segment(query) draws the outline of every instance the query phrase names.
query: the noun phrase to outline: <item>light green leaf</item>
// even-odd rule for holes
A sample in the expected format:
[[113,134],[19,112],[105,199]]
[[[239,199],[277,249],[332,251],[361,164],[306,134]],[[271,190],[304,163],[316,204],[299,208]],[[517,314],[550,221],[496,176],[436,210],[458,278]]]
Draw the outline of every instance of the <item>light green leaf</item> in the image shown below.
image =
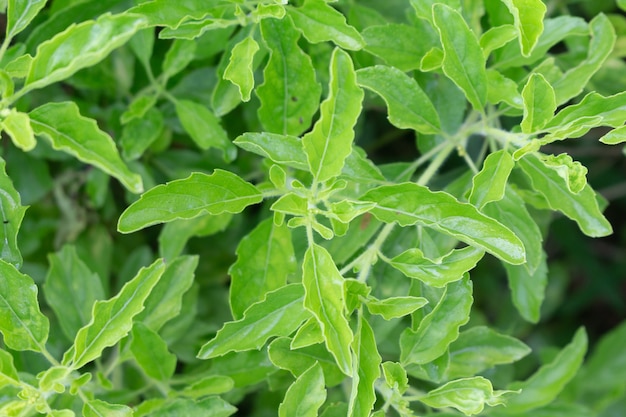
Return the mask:
[[520,264],[525,261],[525,252],[521,241],[507,228],[495,220],[481,213],[472,205],[460,202],[451,195],[444,192],[434,192],[425,187],[412,183],[404,183],[394,185],[382,186],[369,191],[360,198],[363,201],[375,202],[377,206],[370,211],[376,218],[387,223],[397,222],[402,226],[417,224],[429,227],[454,237],[471,245],[480,248],[509,263]]
[[477,326],[461,332],[457,340],[451,343],[449,348],[450,358],[448,373],[450,379],[473,376],[496,365],[512,363],[528,355],[531,351],[529,347],[517,339],[497,332],[485,326]]
[[253,304],[263,299],[266,293],[273,291],[285,285],[288,277],[296,275],[297,265],[292,242],[290,230],[285,226],[275,226],[271,218],[263,221],[249,234],[240,241],[236,251],[238,258],[229,270],[231,276],[230,293],[229,297],[231,309],[234,319],[241,319],[245,310]]
[[187,67],[195,57],[196,48],[197,46],[195,40],[175,39],[166,53],[162,63],[162,75],[167,79],[175,75]]
[[286,393],[283,401],[280,405],[278,411],[279,417],[317,417],[319,409],[326,400],[326,392],[323,372],[320,364],[315,364],[305,372],[299,376],[297,380],[290,386]]
[[21,268],[23,260],[17,244],[17,236],[27,207],[21,205],[21,198],[12,181],[7,174],[5,169],[6,165],[5,160],[0,157],[0,197],[0,214],[2,222],[0,229],[0,259],[12,264],[17,268]]
[[353,374],[348,417],[369,417],[376,400],[375,382],[379,378],[382,359],[377,349],[375,334],[367,320],[361,317],[360,328],[355,335],[353,346],[357,369],[355,369]]
[[460,379],[449,382],[442,386],[431,391],[418,400],[431,407],[436,408],[445,408],[452,407],[457,409],[467,416],[482,413],[485,405],[493,406],[502,404],[506,405],[507,401],[505,397],[509,397],[514,391],[494,391],[491,382],[487,379],[480,376],[475,377]]
[[541,74],[533,73],[529,78],[522,92],[524,104],[524,113],[522,121],[520,125],[523,133],[532,133],[541,130],[553,117],[557,106],[554,89],[546,79]]
[[166,405],[151,413],[150,417],[192,416],[213,417],[229,417],[237,412],[237,408],[217,396],[213,396],[200,400],[195,400],[183,398],[178,398],[171,401]]
[[301,140],[295,136],[275,134],[266,132],[257,133],[253,132],[247,132],[235,139],[234,144],[245,150],[262,156],[269,159],[278,164],[289,166],[301,170],[308,170],[308,163],[303,149]]
[[154,50],[155,36],[155,28],[147,28],[136,32],[129,41],[129,46],[137,57],[144,67],[148,67],[150,64],[150,59]]
[[437,3],[433,7],[433,13],[434,23],[439,33],[444,52],[444,57],[442,67],[445,74],[463,91],[475,110],[482,111],[487,99],[487,87],[486,64],[484,56],[476,36],[470,29],[459,12],[443,4]]
[[503,411],[509,414],[520,414],[552,402],[575,375],[581,365],[587,349],[587,336],[584,328],[580,328],[570,343],[549,363],[544,365],[525,381],[512,383],[508,388],[521,391],[521,393],[507,401],[507,406]]
[[556,96],[556,101],[558,105],[562,104],[581,93],[591,78],[602,66],[613,50],[616,40],[616,36],[615,31],[608,17],[603,14],[598,14],[589,24],[589,30],[591,38],[588,48],[587,57],[577,66],[569,70],[553,84]]
[[180,219],[165,224],[158,236],[160,257],[169,260],[174,259],[182,253],[189,239],[193,237],[202,237],[212,235],[222,231],[228,227],[233,216],[231,213],[224,213],[219,215],[205,215],[191,219],[184,220]]
[[479,42],[486,60],[491,52],[502,47],[517,37],[519,37],[515,25],[505,24],[504,25],[492,27],[481,35]]
[[513,16],[515,29],[517,30],[521,52],[524,57],[528,57],[538,41],[543,31],[543,20],[547,9],[545,4],[540,0],[502,0]]
[[387,362],[382,363],[382,369],[384,378],[387,385],[391,388],[398,391],[402,395],[409,387],[409,383],[406,369],[400,364],[396,362],[391,362],[387,361]]
[[427,72],[434,71],[442,67],[444,57],[444,53],[442,49],[438,47],[433,47],[426,53],[420,61],[419,68],[421,72]]
[[571,193],[565,180],[555,171],[546,165],[536,155],[528,154],[518,161],[518,165],[532,182],[534,189],[543,195],[552,209],[558,210],[577,223],[583,233],[592,237],[599,237],[608,235],[612,233],[612,228],[609,222],[602,214],[599,208],[594,192],[588,184],[577,194]]
[[421,133],[430,134],[436,134],[440,132],[441,128],[438,114],[433,104],[415,80],[396,68],[381,65],[357,70],[357,81],[359,85],[372,91],[381,96],[388,106],[388,119],[395,126],[402,129],[413,129]]
[[626,142],[626,126],[622,126],[612,130],[601,138],[600,142],[610,145],[620,144],[621,143]]
[[449,284],[445,288],[443,295],[433,310],[422,319],[416,331],[406,328],[401,335],[400,340],[401,355],[400,359],[403,364],[425,364],[434,360],[447,351],[449,345],[459,336],[459,328],[469,320],[469,314],[473,302],[472,291],[472,283],[467,275],[463,279]]
[[10,39],[27,27],[30,22],[34,19],[42,8],[45,7],[47,0],[9,0],[7,4],[6,29],[7,38]]
[[364,94],[356,82],[356,76],[351,58],[346,52],[335,48],[330,61],[330,70],[329,95],[320,106],[320,118],[314,126],[312,131],[308,133],[302,138],[302,142],[311,172],[317,182],[322,182],[335,177],[341,173],[346,159],[352,151],[352,142],[354,138],[354,128],[361,111],[361,105]]
[[375,299],[371,299],[366,302],[366,305],[371,314],[381,315],[386,320],[403,317],[410,314],[427,304],[429,301],[422,297],[404,296],[399,296],[397,297],[391,297],[380,300]]
[[474,268],[478,262],[484,256],[484,251],[470,246],[460,249],[454,249],[446,255],[434,260],[429,259],[425,257],[421,250],[417,248],[410,249],[402,253],[391,259],[390,264],[395,268],[399,270],[407,276],[413,278],[418,279],[428,285],[435,287],[443,287],[450,283],[461,279],[465,273]]
[[176,113],[183,127],[197,145],[202,149],[216,148],[222,151],[225,162],[232,162],[236,156],[236,148],[229,139],[227,133],[221,125],[219,120],[208,108],[201,104],[188,100],[176,100]]
[[169,0],[155,0],[151,1],[143,2],[129,10],[125,13],[136,13],[147,17],[149,26],[165,26],[168,28],[176,29],[182,22],[188,19],[200,20],[210,13],[211,8],[218,2],[215,0],[186,0],[173,2]]
[[16,350],[31,350],[39,352],[44,351],[49,331],[49,321],[40,311],[37,299],[37,287],[31,278],[27,275],[20,273],[13,264],[8,263],[4,259],[0,259],[0,331],[3,336],[3,340],[7,347]]
[[90,321],[92,309],[94,302],[105,298],[104,289],[100,277],[90,269],[77,254],[74,246],[66,245],[58,252],[48,256],[50,267],[44,283],[43,290],[46,301],[57,317],[62,330],[69,340],[73,340],[78,330]]
[[509,285],[514,306],[524,319],[532,323],[537,323],[540,318],[541,305],[545,297],[545,292],[548,279],[548,269],[544,255],[541,262],[532,273],[523,265],[504,265],[506,270]]
[[84,417],[133,417],[133,410],[128,406],[116,404],[111,404],[97,399],[93,399],[84,403],[82,411]]
[[341,176],[353,181],[361,183],[370,184],[380,183],[385,181],[384,177],[377,166],[372,161],[368,159],[366,153],[362,148],[353,145],[352,151],[345,161],[345,164],[342,170]]
[[[268,376],[276,372],[276,368],[269,359],[267,350],[253,350],[228,354],[224,356],[216,357],[211,360],[211,373],[216,375],[227,376],[233,380],[235,388],[240,388],[256,384],[267,381]],[[283,338],[279,338],[275,340],[280,340]]]
[[146,21],[143,16],[127,13],[116,15],[104,14],[94,21],[93,20],[71,25],[67,29],[39,45],[35,56],[32,61],[28,75],[25,81],[24,89],[30,90],[46,86],[69,77],[81,69],[92,66],[103,60],[109,53],[129,40],[136,32],[145,27]]
[[246,310],[242,319],[226,323],[217,333],[215,337],[202,346],[197,356],[201,359],[207,359],[225,354],[234,351],[241,351],[259,349],[272,337],[288,336],[292,333],[306,320],[310,317],[309,312],[303,308],[302,302],[304,295],[304,288],[298,284],[290,284],[268,293],[264,299],[254,304]]
[[131,120],[124,126],[120,140],[123,155],[126,160],[132,160],[140,158],[143,154],[150,146],[154,142],[158,139],[162,132],[164,125],[164,119],[162,113],[158,110],[150,107],[141,118],[135,118]]
[[617,4],[619,8],[626,11],[626,0],[617,0]]
[[220,375],[211,375],[189,385],[183,389],[182,394],[193,398],[197,398],[209,395],[213,395],[226,393],[234,388],[234,382],[232,378]]
[[422,19],[427,20],[432,22],[433,17],[433,13],[432,9],[434,4],[439,3],[447,5],[456,10],[461,10],[461,0],[410,0],[411,5],[415,11],[417,16]]
[[176,219],[190,219],[206,213],[216,215],[226,212],[231,213],[238,213],[248,206],[262,201],[262,195],[254,186],[229,171],[216,169],[212,175],[197,172],[193,173],[187,178],[173,181],[165,184],[159,185],[144,193],[139,200],[130,205],[121,215],[118,224],[118,230],[123,233],[130,233],[155,224],[167,222]]
[[496,104],[503,102],[512,107],[518,109],[523,109],[523,100],[521,95],[518,91],[517,83],[510,79],[505,77],[499,72],[492,69],[488,69],[487,72],[488,88],[487,99],[489,103]]
[[467,201],[481,209],[488,203],[502,199],[505,193],[508,178],[515,164],[511,155],[505,150],[500,150],[491,154],[485,159],[481,171],[472,178],[472,188]]
[[365,42],[357,30],[353,27],[347,24],[345,16],[322,0],[305,0],[304,4],[298,8],[292,7],[288,8],[288,12],[296,27],[310,43],[318,43],[327,41],[331,41],[341,48],[351,50],[359,50],[364,46]]
[[343,279],[329,253],[323,247],[313,244],[306,250],[303,266],[303,284],[305,288],[304,306],[316,317],[324,335],[327,348],[332,353],[340,369],[347,375],[352,375],[352,356],[350,348],[353,339],[353,335],[344,313],[345,309],[345,301],[343,295]]
[[306,198],[294,193],[290,192],[282,196],[271,206],[271,210],[278,213],[288,214],[296,216],[306,216],[309,209],[308,205],[308,201]]
[[250,100],[251,92],[254,86],[254,73],[253,62],[255,54],[259,50],[259,46],[252,36],[248,36],[234,46],[231,52],[229,63],[224,72],[223,78],[228,80],[238,87],[242,101],[246,102]]
[[167,259],[166,269],[157,283],[152,289],[144,304],[144,310],[139,313],[135,318],[134,322],[141,322],[154,331],[159,331],[162,326],[171,319],[177,316],[181,312],[183,300],[183,295],[191,288],[194,278],[194,272],[198,264],[199,260],[197,256],[182,256],[174,259]]
[[12,108],[7,113],[0,122],[0,131],[5,131],[9,136],[15,145],[16,146],[25,151],[31,151],[37,145],[28,114],[20,112]]
[[11,385],[19,387],[20,381],[19,377],[18,372],[14,364],[14,360],[13,355],[6,351],[0,348],[0,388],[3,388],[7,385]]
[[258,113],[259,119],[266,131],[287,135],[298,135],[310,128],[311,121],[318,108],[321,88],[316,79],[315,71],[310,57],[298,47],[299,33],[294,27],[290,19],[264,19],[261,23],[261,31],[265,42],[270,51],[270,58],[264,70],[264,81],[255,91],[261,103]]
[[541,156],[542,162],[549,168],[555,171],[565,182],[569,191],[574,194],[579,194],[587,184],[587,180],[586,176],[588,171],[586,167],[579,162],[573,160],[569,154],[563,153],[558,155],[549,155]]
[[177,359],[176,355],[169,352],[166,342],[153,330],[141,322],[135,322],[131,331],[132,337],[130,344],[130,349],[135,359],[146,375],[159,381],[167,381],[174,373],[176,367]]
[[28,113],[34,133],[49,140],[53,148],[67,153],[86,163],[94,165],[106,173],[116,178],[127,188],[133,192],[138,193],[143,191],[143,184],[140,176],[130,171],[128,167],[124,164],[111,137],[99,128],[95,120],[82,116],[76,104],[72,102],[46,103]]
[[157,260],[151,266],[141,269],[133,279],[125,284],[117,295],[107,301],[99,301],[94,304],[92,315],[92,320],[77,333],[74,344],[64,357],[63,363],[70,366],[74,369],[79,369],[88,363],[99,357],[104,349],[115,344],[121,339],[128,334],[132,327],[134,317],[144,309],[144,302],[162,275],[165,270],[165,265],[162,260]]
[[299,328],[293,338],[290,345],[291,349],[298,349],[304,347],[310,346],[314,344],[319,344],[324,342],[324,336],[321,331],[321,329],[316,319],[312,317]]

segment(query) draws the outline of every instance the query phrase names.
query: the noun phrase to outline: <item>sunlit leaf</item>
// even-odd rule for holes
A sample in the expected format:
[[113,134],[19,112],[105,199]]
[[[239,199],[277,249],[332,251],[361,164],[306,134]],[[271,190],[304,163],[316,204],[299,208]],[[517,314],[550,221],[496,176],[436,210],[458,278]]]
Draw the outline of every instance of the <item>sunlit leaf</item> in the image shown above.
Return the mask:
[[45,7],[47,0],[10,0],[4,4],[7,5],[7,11],[6,20],[7,18],[6,29],[7,37],[12,38],[28,26],[30,22],[34,19],[42,8]]
[[320,364],[315,364],[305,372],[299,376],[297,380],[290,386],[286,393],[283,401],[280,405],[278,411],[279,417],[317,417],[319,409],[326,399],[326,392],[323,373]]
[[30,151],[37,145],[28,114],[16,111],[15,109],[11,109],[5,117],[0,122],[0,130],[1,130],[7,133],[15,145],[25,151]]
[[622,126],[612,130],[601,138],[600,141],[603,143],[610,145],[620,144],[621,143],[626,142],[626,126]]
[[250,35],[235,45],[231,52],[229,63],[224,72],[224,78],[230,81],[238,87],[242,101],[246,102],[250,100],[251,92],[254,86],[254,80],[253,63],[254,57],[259,48],[258,43]]
[[84,403],[82,410],[83,416],[88,417],[100,417],[104,416],[119,417],[133,417],[133,410],[129,407],[125,405],[115,404],[111,404],[101,400],[96,399],[92,399]]
[[502,199],[505,193],[508,178],[514,166],[514,161],[510,153],[504,150],[500,150],[491,154],[485,159],[481,171],[472,178],[472,188],[468,198],[469,202],[481,209],[488,203]]
[[165,26],[169,28],[176,28],[187,19],[200,19],[206,16],[210,11],[212,6],[218,2],[215,0],[187,0],[172,2],[168,0],[155,0],[141,3],[128,11],[127,13],[135,13],[140,14],[146,17],[150,26]]
[[518,37],[518,33],[514,25],[507,24],[499,26],[493,27],[481,35],[479,42],[483,51],[483,55],[487,58],[491,52],[503,46],[517,37]]
[[537,43],[539,38],[543,31],[543,20],[547,9],[545,4],[540,0],[502,0],[513,16],[515,29],[517,30],[520,47],[523,56],[528,57]]
[[15,188],[12,181],[7,174],[5,168],[6,164],[5,160],[0,157],[0,195],[0,214],[2,222],[0,229],[0,259],[21,268],[23,259],[21,254],[17,245],[17,236],[25,213],[28,208],[21,205],[21,199],[20,195]]
[[234,388],[234,382],[232,378],[220,375],[211,375],[201,379],[185,387],[182,393],[184,396],[188,396],[193,398],[197,398],[209,395],[213,395],[226,393]]
[[524,116],[520,125],[523,133],[530,133],[538,131],[550,121],[554,115],[557,106],[554,89],[542,75],[534,72],[529,78],[522,92],[522,96],[524,101]]
[[380,375],[380,367],[382,359],[378,351],[374,332],[366,319],[361,319],[361,328],[356,332],[353,344],[353,349],[355,353],[356,368],[354,372],[352,388],[350,399],[348,417],[369,417],[376,400],[376,395],[375,384]]

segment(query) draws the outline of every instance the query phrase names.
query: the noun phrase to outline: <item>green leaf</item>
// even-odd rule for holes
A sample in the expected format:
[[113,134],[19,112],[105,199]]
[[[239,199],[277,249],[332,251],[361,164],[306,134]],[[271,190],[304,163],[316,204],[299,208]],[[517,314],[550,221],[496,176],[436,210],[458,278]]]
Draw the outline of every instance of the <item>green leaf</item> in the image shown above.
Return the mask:
[[167,260],[174,259],[182,253],[189,239],[193,237],[202,237],[212,235],[222,231],[228,227],[233,216],[231,213],[225,213],[218,215],[205,215],[191,219],[184,220],[180,219],[165,224],[159,235],[159,252],[161,257]]
[[626,371],[626,352],[623,348],[623,341],[626,336],[626,321],[622,323],[607,333],[603,335],[595,347],[593,352],[587,361],[583,369],[577,376],[577,380],[581,386],[582,391],[591,393],[604,395],[608,393],[615,392],[621,388],[623,390],[624,381],[621,377]]
[[7,385],[12,385],[18,387],[20,383],[20,379],[16,368],[14,364],[14,360],[13,355],[6,351],[0,348],[0,388],[3,388]]
[[357,70],[357,81],[359,85],[372,91],[381,96],[387,105],[389,121],[395,126],[402,129],[413,129],[421,133],[430,134],[436,134],[440,132],[441,128],[439,117],[435,108],[429,98],[423,91],[415,80],[396,68],[381,65]]
[[[266,381],[268,376],[276,371],[276,367],[269,360],[267,351],[264,349],[259,351],[253,350],[228,354],[211,360],[211,373],[216,375],[227,376],[233,380],[235,388],[240,388],[257,384]],[[275,340],[281,340],[281,338]]]
[[451,343],[449,348],[450,360],[448,375],[450,379],[473,376],[496,365],[512,363],[528,355],[531,351],[529,347],[517,339],[497,332],[485,326],[477,326],[461,332],[457,340]]
[[387,385],[402,394],[409,388],[409,383],[407,373],[405,368],[400,364],[396,362],[391,362],[387,361],[387,362],[382,363],[382,369],[384,378]]
[[557,172],[547,166],[535,155],[529,154],[518,161],[518,165],[532,182],[534,189],[543,195],[552,209],[558,210],[577,223],[583,233],[592,237],[599,237],[608,235],[612,233],[612,228],[610,224],[600,211],[594,192],[588,184],[579,193],[575,194],[570,191],[566,182]]
[[233,213],[238,213],[248,206],[262,201],[262,196],[256,187],[230,172],[217,169],[211,175],[195,172],[187,178],[173,181],[166,184],[159,185],[144,193],[139,200],[130,205],[121,215],[118,224],[118,230],[123,233],[130,233],[155,224],[167,222],[176,219],[190,219],[206,213],[216,215],[224,212]]
[[229,63],[224,72],[223,78],[228,80],[238,87],[242,101],[246,102],[250,100],[252,90],[254,86],[254,73],[253,62],[255,54],[259,50],[259,46],[252,36],[248,36],[234,46],[231,52]]
[[237,412],[237,408],[217,396],[212,396],[199,401],[183,398],[177,398],[150,414],[150,417],[163,417],[186,416],[219,417],[229,417]]
[[247,132],[235,139],[234,144],[245,150],[262,156],[269,159],[278,164],[289,166],[301,170],[308,170],[308,165],[301,140],[295,136],[275,134],[266,132],[257,133],[251,132]]
[[133,417],[133,410],[128,406],[116,404],[112,404],[96,399],[92,399],[84,403],[82,411],[84,417],[101,417],[105,416],[110,417]]
[[524,101],[524,114],[523,119],[520,125],[523,133],[532,133],[541,130],[553,117],[557,106],[554,89],[546,79],[541,74],[533,73],[529,78],[522,92],[522,96]]
[[496,104],[503,102],[512,107],[518,109],[523,109],[523,100],[521,95],[518,91],[517,83],[510,79],[505,77],[499,72],[492,69],[488,69],[487,72],[488,88],[487,99],[489,103]]
[[12,264],[17,268],[21,268],[23,260],[17,244],[17,236],[27,207],[22,206],[20,195],[14,186],[12,181],[7,174],[5,169],[6,165],[5,160],[0,157],[0,214],[2,218],[2,225],[0,228],[0,259]]
[[617,4],[619,8],[626,11],[626,0],[617,0]]
[[40,311],[37,299],[37,287],[31,278],[27,275],[20,273],[13,264],[8,263],[4,259],[0,259],[0,331],[3,336],[3,340],[7,347],[16,350],[31,350],[39,352],[44,352],[49,330],[49,321]]
[[305,372],[299,376],[297,380],[290,386],[286,393],[283,401],[280,405],[278,411],[279,417],[317,417],[319,409],[326,400],[326,392],[324,378],[321,366],[319,364],[315,364]]
[[43,290],[46,301],[57,317],[62,330],[69,340],[73,340],[78,330],[90,321],[92,309],[94,302],[105,298],[105,294],[101,279],[96,273],[92,272],[89,268],[77,254],[74,246],[66,245],[58,252],[48,256],[50,267],[44,283]]
[[540,0],[502,0],[513,16],[514,20],[514,26],[518,33],[518,38],[522,56],[528,57],[538,41],[543,31],[543,20],[547,9],[545,4]]
[[121,339],[128,334],[132,327],[134,317],[143,310],[145,301],[165,270],[165,265],[162,260],[157,260],[149,267],[141,269],[133,279],[125,284],[116,296],[106,301],[99,301],[94,304],[91,321],[87,325],[80,329],[76,336],[73,347],[66,354],[63,363],[70,366],[74,369],[79,369],[88,363],[99,357],[104,349],[115,344]]
[[124,126],[120,141],[123,156],[127,160],[132,160],[140,158],[143,154],[160,136],[164,127],[164,119],[162,113],[156,109],[150,107],[141,118],[135,118],[131,120]]
[[461,279],[465,273],[473,269],[484,254],[482,250],[470,246],[460,249],[454,249],[447,254],[434,260],[429,259],[425,257],[421,250],[417,248],[410,249],[402,253],[391,259],[390,264],[395,268],[399,270],[407,276],[413,278],[418,279],[428,285],[435,287],[443,287],[450,283]]
[[313,317],[308,320],[298,329],[291,342],[290,347],[293,349],[298,349],[304,347],[310,346],[314,344],[319,344],[324,342],[324,337],[321,331],[321,329],[316,319]]
[[516,28],[514,25],[504,24],[504,25],[492,27],[481,35],[479,42],[482,49],[485,59],[495,50],[500,48],[519,36]]
[[197,398],[209,395],[213,395],[225,393],[233,389],[234,387],[234,382],[232,378],[226,376],[216,375],[211,375],[189,385],[183,389],[182,394],[193,398]]
[[175,39],[165,55],[162,65],[162,76],[167,79],[177,74],[187,67],[195,57],[196,47],[196,42],[191,40],[179,39]]
[[480,376],[475,377],[460,379],[449,382],[442,386],[431,391],[418,400],[431,407],[436,408],[445,408],[452,407],[457,409],[466,415],[470,415],[477,414],[482,412],[486,404],[491,406],[507,404],[505,396],[513,391],[494,391],[491,382],[487,379]]
[[6,28],[7,38],[10,39],[26,28],[29,24],[46,4],[47,0],[9,0],[7,5],[6,18],[7,19]]
[[264,70],[264,81],[255,91],[261,103],[258,113],[259,120],[266,131],[287,135],[298,135],[310,128],[311,121],[318,108],[321,91],[321,87],[316,80],[315,70],[309,56],[301,50],[298,45],[299,33],[294,27],[290,19],[264,19],[261,23],[261,31],[264,40],[270,51],[270,58]]
[[202,149],[216,148],[222,151],[225,162],[232,162],[236,156],[236,148],[229,139],[227,133],[221,125],[219,120],[208,108],[201,104],[188,100],[176,100],[175,106],[177,115],[183,127],[197,145]]
[[198,264],[199,260],[197,256],[182,256],[172,260],[168,259],[164,273],[153,288],[144,303],[144,310],[139,313],[135,318],[135,322],[141,322],[154,331],[159,331],[162,326],[171,319],[177,316],[181,312],[183,300],[183,296],[192,286],[194,279],[194,272]]
[[149,26],[165,26],[169,28],[175,29],[184,21],[188,19],[201,19],[208,14],[217,1],[213,0],[188,0],[173,2],[166,0],[155,0],[151,1],[143,2],[129,10],[125,13],[136,13],[147,17]]
[[310,317],[309,312],[303,308],[304,288],[298,284],[290,284],[268,293],[264,299],[254,304],[246,310],[242,319],[227,323],[219,330],[214,338],[202,346],[197,356],[201,359],[207,359],[228,353],[255,349],[259,349],[272,337],[288,336],[292,333],[306,320]]
[[132,192],[138,193],[143,191],[143,184],[140,176],[130,171],[128,167],[124,164],[111,137],[99,128],[95,120],[82,116],[76,104],[72,102],[60,102],[58,103],[47,103],[33,110],[29,114],[34,133],[49,140],[53,148],[67,153],[86,163],[91,164],[117,179]]
[[404,183],[394,185],[382,186],[369,191],[360,198],[360,200],[374,202],[378,205],[370,211],[376,218],[387,223],[397,222],[402,226],[417,224],[429,227],[454,237],[470,245],[480,248],[509,263],[520,264],[525,261],[524,247],[519,239],[507,228],[495,220],[481,213],[472,205],[459,202],[451,195],[444,192],[434,192],[425,187],[412,183]]
[[43,87],[65,79],[69,77],[81,69],[93,66],[101,61],[112,51],[127,42],[136,32],[145,27],[146,21],[143,16],[127,13],[116,15],[104,14],[96,20],[73,24],[57,35],[39,45],[36,54],[31,63],[29,72],[25,82],[24,89],[29,90]]
[[305,252],[303,267],[303,284],[305,288],[304,306],[315,315],[322,330],[328,350],[332,353],[340,369],[347,375],[352,375],[352,356],[350,348],[353,339],[353,335],[344,313],[345,309],[345,301],[343,295],[343,279],[329,253],[323,247],[313,244]]
[[504,197],[507,183],[510,174],[515,164],[511,155],[505,150],[500,150],[491,154],[485,159],[481,171],[472,178],[472,188],[468,198],[469,202],[481,209],[488,203],[500,200]]
[[476,36],[470,29],[459,12],[443,4],[437,3],[433,7],[433,13],[434,23],[439,33],[444,52],[444,57],[442,67],[445,74],[463,91],[475,110],[482,111],[486,103],[487,97],[487,80],[484,56]]
[[384,300],[371,299],[366,302],[366,305],[371,314],[381,315],[386,320],[403,317],[410,314],[427,304],[429,301],[422,297],[404,296],[399,296],[397,297],[391,297],[383,299]]
[[446,352],[449,345],[459,336],[459,328],[469,320],[469,314],[473,302],[472,291],[472,283],[467,275],[463,279],[449,284],[445,288],[443,295],[431,312],[422,319],[416,331],[406,328],[402,333],[400,339],[401,354],[400,359],[403,364],[425,364],[434,360]]
[[586,176],[588,171],[587,168],[577,161],[574,161],[570,155],[564,153],[557,155],[546,155],[541,157],[542,162],[549,168],[555,171],[565,182],[569,191],[574,194],[577,194],[582,191],[587,184],[587,180]]
[[176,367],[177,359],[176,355],[169,352],[167,345],[163,339],[153,330],[141,322],[135,322],[131,331],[132,337],[130,344],[130,349],[135,359],[146,375],[159,381],[167,381],[174,373]]
[[375,382],[380,376],[380,368],[382,360],[377,348],[375,334],[367,320],[361,317],[360,328],[356,333],[353,343],[353,350],[355,354],[356,368],[353,375],[348,417],[369,417],[376,400]]
[[433,17],[433,13],[432,9],[434,4],[439,3],[444,4],[454,9],[459,10],[461,9],[461,0],[410,0],[411,5],[415,11],[417,16],[421,19],[427,20],[432,22]]
[[522,317],[526,320],[532,323],[537,323],[540,318],[541,305],[545,297],[545,292],[548,279],[548,268],[544,256],[536,269],[531,273],[525,266],[511,265],[505,265],[508,280],[514,305]]
[[345,16],[322,0],[305,0],[304,4],[298,8],[292,7],[288,8],[288,12],[296,27],[310,43],[318,43],[327,41],[331,41],[341,48],[351,50],[359,50],[364,47],[365,42],[357,30],[353,27],[347,24]]
[[626,142],[626,126],[622,126],[612,130],[601,138],[600,142],[610,145],[620,144],[621,143]]
[[347,53],[339,49],[335,49],[330,59],[330,70],[329,95],[320,106],[320,118],[314,126],[312,131],[308,133],[302,138],[302,142],[311,172],[317,182],[322,182],[340,175],[346,159],[352,151],[352,142],[354,138],[354,127],[360,114],[364,92],[358,87],[351,58]]
[[15,109],[10,109],[0,122],[0,130],[5,131],[9,136],[15,145],[16,146],[25,151],[30,151],[35,148],[36,144],[35,138],[28,114],[16,111]]
[[541,406],[551,403],[558,395],[569,381],[575,376],[582,362],[587,349],[587,336],[584,328],[580,328],[570,343],[564,348],[559,353],[551,362],[542,366],[530,378],[523,382],[516,382],[510,385],[509,389],[521,390],[520,394],[507,400],[507,407],[503,410],[508,414],[516,414],[523,413]]
[[229,297],[231,310],[235,319],[241,319],[245,310],[253,304],[263,299],[266,293],[273,291],[285,285],[288,277],[296,275],[297,267],[290,231],[286,226],[275,226],[271,218],[263,221],[249,234],[241,240],[237,248],[237,260],[229,270],[231,276],[230,293]]

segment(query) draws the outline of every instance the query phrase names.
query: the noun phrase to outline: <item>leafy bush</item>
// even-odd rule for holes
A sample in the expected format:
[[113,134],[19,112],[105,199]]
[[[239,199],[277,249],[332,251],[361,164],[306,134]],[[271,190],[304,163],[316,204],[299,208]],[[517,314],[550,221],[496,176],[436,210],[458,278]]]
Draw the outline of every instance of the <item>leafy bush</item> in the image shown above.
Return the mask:
[[6,34],[0,50],[0,127],[5,137],[0,164],[1,251],[0,270],[0,414],[8,416],[230,416],[327,416],[487,415],[492,416],[613,416],[626,405],[625,325],[617,326],[597,343],[585,362],[589,341],[584,327],[561,326],[552,334],[547,320],[563,302],[566,271],[547,257],[544,244],[554,220],[563,217],[580,230],[567,236],[603,237],[613,232],[602,211],[608,204],[587,182],[587,168],[566,152],[585,138],[616,146],[626,140],[626,86],[624,2],[485,0],[303,1],[143,0],[4,0]]

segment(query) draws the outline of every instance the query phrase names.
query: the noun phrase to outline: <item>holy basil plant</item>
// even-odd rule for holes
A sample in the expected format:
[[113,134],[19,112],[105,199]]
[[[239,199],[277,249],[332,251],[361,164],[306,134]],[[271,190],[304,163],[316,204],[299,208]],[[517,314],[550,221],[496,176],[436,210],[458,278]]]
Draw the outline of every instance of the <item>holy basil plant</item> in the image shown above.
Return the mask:
[[[544,249],[552,220],[561,217],[587,237],[605,237],[613,230],[603,211],[608,202],[587,183],[588,169],[568,153],[568,144],[594,139],[611,146],[626,142],[625,2],[601,1],[603,9],[578,7],[580,2],[549,0],[390,0],[385,2],[341,0],[2,0],[4,36],[0,49],[0,129],[4,135],[0,161],[0,416],[254,416],[307,417],[458,416],[609,416],[626,403],[626,326],[615,327],[589,350],[586,328],[571,325],[552,338],[541,320],[563,301],[551,295],[552,262]],[[496,290],[508,284],[507,297]]]

